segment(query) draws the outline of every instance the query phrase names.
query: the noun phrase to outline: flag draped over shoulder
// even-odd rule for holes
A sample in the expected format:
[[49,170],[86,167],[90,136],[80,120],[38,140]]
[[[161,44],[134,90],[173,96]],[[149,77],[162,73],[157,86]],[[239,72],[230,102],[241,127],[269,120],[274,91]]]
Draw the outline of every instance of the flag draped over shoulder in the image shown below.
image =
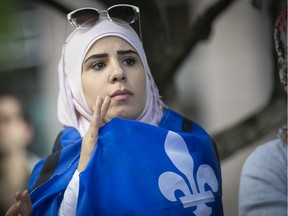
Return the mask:
[[[114,119],[100,129],[97,147],[85,169],[80,175],[80,180],[77,215],[154,215],[194,215],[198,216],[213,215],[223,215],[221,196],[222,196],[220,167],[219,162],[213,141],[201,127],[168,109],[158,127],[139,122],[120,119]],[[55,184],[59,183],[59,187],[65,189],[65,185],[69,183],[70,173],[69,169],[75,170],[73,163],[61,174],[53,175],[44,185],[44,190],[39,187],[37,197],[32,194],[37,192],[37,188],[31,195],[33,204],[33,211],[36,202],[35,209],[40,208],[42,202],[51,202],[50,207],[57,209],[61,201],[60,190],[49,185],[49,181]],[[51,187],[59,197],[53,197]],[[79,159],[75,152],[75,165]],[[45,184],[51,189],[45,190]],[[65,159],[60,157],[59,162]],[[63,174],[63,181],[60,180]]]

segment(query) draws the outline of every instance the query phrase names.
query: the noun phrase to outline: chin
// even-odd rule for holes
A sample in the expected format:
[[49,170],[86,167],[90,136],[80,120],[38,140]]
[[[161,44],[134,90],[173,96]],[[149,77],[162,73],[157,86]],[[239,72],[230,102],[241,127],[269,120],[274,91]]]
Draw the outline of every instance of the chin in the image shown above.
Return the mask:
[[139,115],[134,114],[131,112],[127,111],[127,108],[125,111],[119,110],[121,111],[110,113],[108,113],[107,116],[112,119],[115,118],[121,118],[129,120],[136,120],[138,116]]

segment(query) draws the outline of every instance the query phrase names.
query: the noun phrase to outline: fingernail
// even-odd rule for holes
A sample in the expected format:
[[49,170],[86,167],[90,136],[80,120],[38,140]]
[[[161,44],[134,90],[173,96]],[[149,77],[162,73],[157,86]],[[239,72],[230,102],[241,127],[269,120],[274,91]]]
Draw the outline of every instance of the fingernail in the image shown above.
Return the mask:
[[107,94],[105,97],[105,101],[109,101],[110,99],[110,98]]
[[97,96],[96,98],[96,102],[98,102],[100,100],[100,96]]

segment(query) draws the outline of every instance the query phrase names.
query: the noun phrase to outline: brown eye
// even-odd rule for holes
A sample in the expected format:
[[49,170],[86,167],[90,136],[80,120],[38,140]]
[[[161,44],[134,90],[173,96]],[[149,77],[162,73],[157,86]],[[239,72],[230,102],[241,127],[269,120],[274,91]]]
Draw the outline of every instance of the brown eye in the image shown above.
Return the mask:
[[124,60],[123,63],[123,64],[127,66],[131,66],[135,64],[136,60],[133,58],[128,58]]
[[96,62],[98,63],[94,63],[92,66],[93,69],[96,70],[101,70],[106,67],[106,64],[102,62]]

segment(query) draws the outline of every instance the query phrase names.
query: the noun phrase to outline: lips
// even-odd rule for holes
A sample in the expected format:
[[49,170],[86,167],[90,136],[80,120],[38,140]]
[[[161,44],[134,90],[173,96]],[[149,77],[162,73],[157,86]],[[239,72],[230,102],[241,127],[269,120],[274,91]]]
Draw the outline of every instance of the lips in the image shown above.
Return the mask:
[[133,95],[132,92],[126,89],[121,90],[119,89],[117,90],[111,95],[110,94],[111,99],[117,99],[121,100],[126,99]]

